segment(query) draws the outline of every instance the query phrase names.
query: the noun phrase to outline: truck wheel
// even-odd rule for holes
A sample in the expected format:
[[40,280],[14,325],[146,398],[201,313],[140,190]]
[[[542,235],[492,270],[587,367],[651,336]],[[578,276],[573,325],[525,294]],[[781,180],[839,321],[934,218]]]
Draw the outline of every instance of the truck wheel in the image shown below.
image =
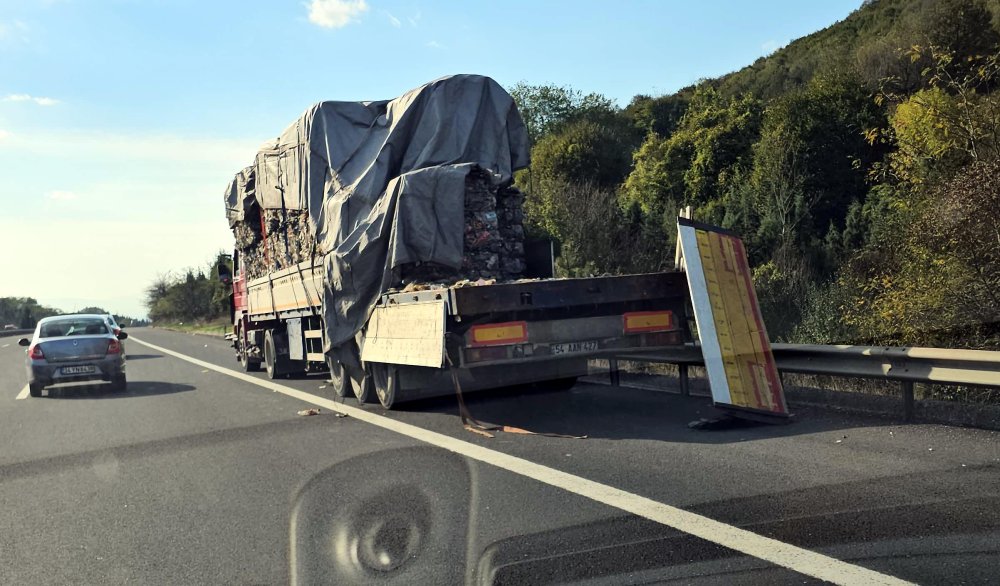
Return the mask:
[[43,385],[31,383],[29,385],[29,393],[31,397],[40,397],[43,389]]
[[382,407],[388,410],[392,408],[396,400],[398,385],[398,372],[395,366],[382,363],[373,363],[370,365],[371,371],[371,375],[376,394]]
[[255,360],[250,359],[249,355],[245,347],[244,347],[240,353],[240,362],[245,372],[255,372],[260,370],[261,361]]
[[328,356],[326,358],[330,376],[330,382],[335,394],[340,398],[346,398],[349,394],[353,394],[353,390],[348,381],[344,368],[339,362]]
[[374,400],[373,377],[365,370],[361,379],[359,380],[354,377],[349,377],[357,401],[361,404],[369,403]]
[[264,362],[266,369],[267,375],[269,379],[274,379],[284,373],[283,362],[277,354],[274,338],[273,330],[269,329],[265,331],[264,344]]

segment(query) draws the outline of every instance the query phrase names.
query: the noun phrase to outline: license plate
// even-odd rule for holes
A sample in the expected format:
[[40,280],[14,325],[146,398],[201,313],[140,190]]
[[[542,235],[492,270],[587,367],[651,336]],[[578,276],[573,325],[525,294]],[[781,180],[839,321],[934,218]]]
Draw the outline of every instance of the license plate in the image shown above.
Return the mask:
[[96,372],[95,366],[91,365],[85,366],[77,366],[63,367],[61,370],[62,374],[66,375],[73,374],[87,374]]
[[572,353],[590,352],[598,350],[598,341],[586,341],[584,342],[577,342],[554,344],[551,345],[551,354],[556,355]]

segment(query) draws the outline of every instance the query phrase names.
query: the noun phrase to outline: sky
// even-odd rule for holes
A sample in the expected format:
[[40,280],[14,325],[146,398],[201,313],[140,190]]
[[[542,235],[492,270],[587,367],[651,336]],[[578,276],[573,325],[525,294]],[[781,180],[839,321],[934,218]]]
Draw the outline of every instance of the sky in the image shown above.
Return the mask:
[[205,266],[218,251],[231,249],[233,241],[224,216],[223,192],[236,171],[251,163],[258,146],[276,136],[311,104],[323,100],[386,100],[443,75],[467,72],[488,75],[507,88],[518,82],[557,84],[606,95],[624,107],[635,94],[659,95],[741,68],[795,39],[835,23],[860,6],[860,0],[690,1],[517,1],[491,2],[408,0],[207,1],[171,0],[0,0],[0,296],[27,296],[69,312],[94,304],[121,315],[145,316],[144,291],[157,276]]

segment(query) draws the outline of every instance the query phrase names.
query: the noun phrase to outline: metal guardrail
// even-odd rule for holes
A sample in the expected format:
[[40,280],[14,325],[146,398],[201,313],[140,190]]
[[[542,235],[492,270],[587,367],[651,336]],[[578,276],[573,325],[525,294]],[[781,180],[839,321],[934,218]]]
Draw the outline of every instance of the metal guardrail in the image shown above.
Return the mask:
[[[1000,387],[1000,352],[992,351],[907,347],[838,346],[788,344],[773,344],[772,349],[779,372],[845,377],[878,379],[900,382],[902,392],[904,420],[911,421],[914,413],[914,383]],[[612,385],[619,385],[618,360],[676,364],[679,370],[679,381],[682,394],[689,395],[688,366],[705,364],[698,345],[688,345],[673,350],[650,353],[634,353],[617,355],[610,361]]]
[[21,336],[27,336],[33,333],[34,329],[19,329],[15,330],[0,330],[0,338],[4,337]]

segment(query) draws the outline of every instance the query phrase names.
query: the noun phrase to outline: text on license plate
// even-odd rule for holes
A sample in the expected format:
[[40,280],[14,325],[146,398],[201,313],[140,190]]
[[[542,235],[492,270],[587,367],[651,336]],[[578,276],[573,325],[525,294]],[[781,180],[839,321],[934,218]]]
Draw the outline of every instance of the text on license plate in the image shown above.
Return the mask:
[[71,374],[79,374],[94,373],[96,368],[92,365],[88,365],[86,366],[77,366],[63,367],[61,370],[62,374],[66,375]]
[[586,341],[584,342],[577,342],[553,344],[551,346],[551,354],[555,355],[571,353],[590,352],[598,350],[598,341]]

